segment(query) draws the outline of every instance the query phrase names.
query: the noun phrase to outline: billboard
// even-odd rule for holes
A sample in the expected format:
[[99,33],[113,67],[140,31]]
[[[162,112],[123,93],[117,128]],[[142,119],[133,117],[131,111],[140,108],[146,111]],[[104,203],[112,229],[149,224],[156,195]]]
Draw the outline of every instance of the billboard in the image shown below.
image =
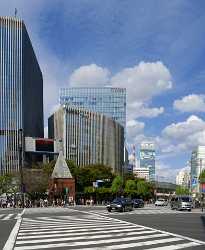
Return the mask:
[[35,141],[36,151],[45,152],[54,152],[54,141],[51,139],[36,139]]

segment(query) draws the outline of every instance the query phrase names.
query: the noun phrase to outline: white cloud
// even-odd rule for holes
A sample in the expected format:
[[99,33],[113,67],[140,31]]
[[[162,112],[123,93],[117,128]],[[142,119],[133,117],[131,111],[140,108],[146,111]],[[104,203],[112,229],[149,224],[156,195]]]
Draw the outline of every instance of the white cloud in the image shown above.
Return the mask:
[[130,102],[145,101],[150,100],[154,96],[158,95],[167,90],[172,88],[172,82],[171,75],[168,69],[162,62],[158,61],[156,62],[141,62],[133,67],[124,69],[120,72],[115,75],[111,78],[111,85],[118,87],[126,87]]
[[205,112],[205,95],[200,95],[192,94],[184,97],[180,100],[175,100],[173,104],[174,108],[182,112]]
[[156,180],[159,181],[163,181],[168,182],[175,183],[176,179],[176,177],[177,173],[181,170],[179,169],[175,169],[169,165],[165,164],[165,163],[160,161],[156,161]]
[[107,85],[109,81],[109,77],[110,73],[108,69],[100,67],[95,64],[90,64],[92,65],[88,65],[82,66],[74,71],[71,75],[70,78],[69,83],[70,81],[70,86],[77,87],[96,87],[103,86]]
[[132,103],[128,103],[127,108],[128,112],[127,118],[128,120],[137,118],[141,117],[152,118],[156,117],[164,112],[164,107],[158,107],[160,108],[154,107],[155,108],[149,107],[146,103],[140,102],[134,102]]
[[162,132],[162,136],[157,138],[157,140],[158,144],[161,149],[162,153],[175,154],[176,154],[193,150],[196,146],[201,145],[205,145],[205,121],[200,118],[196,116],[192,115],[185,121],[177,123],[173,123],[164,128]]
[[127,122],[127,140],[132,143],[135,140],[136,136],[142,135],[144,131],[144,126],[146,125],[142,122],[140,122],[135,120],[131,120]]

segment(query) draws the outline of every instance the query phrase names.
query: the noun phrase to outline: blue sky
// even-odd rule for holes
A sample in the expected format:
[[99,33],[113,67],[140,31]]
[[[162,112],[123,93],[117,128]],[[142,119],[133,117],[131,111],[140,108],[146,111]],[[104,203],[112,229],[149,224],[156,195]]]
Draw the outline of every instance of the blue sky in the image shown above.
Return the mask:
[[44,78],[45,127],[48,116],[55,108],[58,103],[58,88],[68,86],[104,86],[109,85],[127,87],[128,113],[127,123],[128,143],[129,148],[133,144],[139,145],[140,141],[151,138],[155,141],[157,149],[157,175],[162,179],[173,180],[177,171],[186,165],[186,161],[189,160],[191,151],[196,145],[205,145],[205,61],[204,57],[205,51],[205,2],[201,0],[196,1],[186,0],[149,0],[145,1],[119,0],[60,0],[56,1],[24,0],[13,1],[9,0],[1,0],[0,5],[0,15],[5,16],[14,15],[14,9],[18,8],[18,17],[24,19],[42,70]]

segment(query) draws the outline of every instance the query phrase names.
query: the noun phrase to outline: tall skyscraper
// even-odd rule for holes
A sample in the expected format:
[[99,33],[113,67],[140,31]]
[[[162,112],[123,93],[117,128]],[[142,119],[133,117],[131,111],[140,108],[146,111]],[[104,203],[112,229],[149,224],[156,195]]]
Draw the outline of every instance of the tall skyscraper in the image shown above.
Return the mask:
[[142,142],[140,146],[140,168],[148,168],[149,170],[149,180],[151,181],[155,181],[155,150],[154,143],[150,142]]
[[100,163],[112,167],[113,171],[119,174],[122,174],[124,161],[123,162],[124,139],[124,128],[112,119],[100,113],[94,112],[80,108],[63,105],[54,114],[49,117],[48,124],[48,132],[49,138],[63,141],[63,151],[65,158],[72,160],[79,166],[83,166],[87,165]]
[[83,108],[92,111],[96,112],[101,113],[111,118],[121,124],[125,129],[126,123],[126,89],[122,88],[113,88],[109,87],[99,88],[92,88],[88,87],[88,88],[83,87],[81,88],[64,88],[60,89],[60,104],[62,105],[66,104],[72,106]]
[[199,193],[200,191],[200,187],[199,178],[200,174],[205,168],[205,146],[199,146],[194,150],[192,152],[190,164],[191,166],[191,191],[194,193]]
[[41,71],[38,63],[29,37],[23,21],[16,18],[4,17],[0,17],[0,173],[6,173],[19,170],[20,165],[19,152],[19,138],[23,131],[23,136],[43,137],[44,133],[43,127],[43,80]]

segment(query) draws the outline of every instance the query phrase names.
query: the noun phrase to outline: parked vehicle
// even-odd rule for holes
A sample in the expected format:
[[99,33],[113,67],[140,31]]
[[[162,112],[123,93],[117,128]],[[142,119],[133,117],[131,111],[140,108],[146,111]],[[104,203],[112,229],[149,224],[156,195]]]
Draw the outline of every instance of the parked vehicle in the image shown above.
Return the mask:
[[132,202],[133,200],[133,204],[134,208],[140,208],[144,207],[144,201],[141,199],[133,199]]
[[168,205],[168,201],[162,198],[160,198],[156,200],[155,205],[156,206],[167,206]]
[[192,207],[192,198],[189,196],[175,196],[177,197],[173,197],[171,200],[171,209],[182,210],[184,210],[191,211]]
[[111,203],[106,206],[106,207],[109,213],[110,212],[113,211],[111,210],[122,212],[128,211],[132,211],[133,209],[133,203],[131,199],[129,198],[118,198],[114,199]]

